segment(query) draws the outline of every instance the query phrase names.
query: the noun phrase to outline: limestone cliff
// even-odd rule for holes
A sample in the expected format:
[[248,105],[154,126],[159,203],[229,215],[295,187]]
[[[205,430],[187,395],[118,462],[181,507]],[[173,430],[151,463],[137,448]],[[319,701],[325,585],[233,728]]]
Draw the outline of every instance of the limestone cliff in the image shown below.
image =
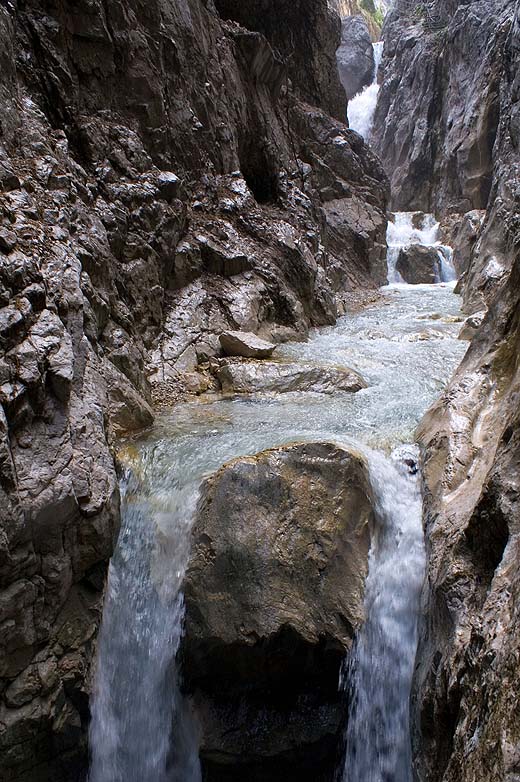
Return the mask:
[[251,330],[279,339],[304,335],[309,326],[334,322],[346,292],[360,286],[374,287],[385,279],[386,178],[374,155],[340,122],[345,104],[333,57],[340,33],[339,17],[329,12],[326,0],[279,3],[230,3],[207,0],[92,0],[79,4],[72,1],[16,0],[0,4],[0,93],[3,108],[0,129],[0,450],[2,507],[0,513],[0,743],[3,780],[80,780],[84,771],[89,669],[94,650],[104,578],[119,523],[117,479],[111,449],[117,435],[152,423],[151,385],[176,380],[218,349],[218,333],[226,328]]
[[495,143],[500,120],[501,90],[504,74],[509,67],[506,44],[510,34],[515,5],[514,0],[439,0],[433,3],[413,3],[406,0],[398,0],[386,18],[383,32],[384,52],[382,65],[384,74],[374,121],[373,142],[391,178],[393,208],[402,210],[415,209],[439,213],[454,212],[465,213],[472,209],[485,209],[490,195],[494,168],[497,162]]
[[[428,553],[428,576],[424,592],[424,611],[413,698],[416,776],[420,782],[511,782],[520,775],[519,664],[518,610],[520,594],[518,562],[520,554],[519,513],[520,465],[519,461],[520,249],[520,134],[520,10],[517,5],[512,25],[510,12],[515,4],[481,3],[487,10],[487,54],[495,51],[497,118],[487,210],[480,235],[471,252],[464,290],[466,305],[472,309],[489,306],[489,312],[448,388],[427,415],[418,432],[424,449],[426,526]],[[476,9],[463,6],[472,27]],[[478,82],[479,62],[473,62]]]

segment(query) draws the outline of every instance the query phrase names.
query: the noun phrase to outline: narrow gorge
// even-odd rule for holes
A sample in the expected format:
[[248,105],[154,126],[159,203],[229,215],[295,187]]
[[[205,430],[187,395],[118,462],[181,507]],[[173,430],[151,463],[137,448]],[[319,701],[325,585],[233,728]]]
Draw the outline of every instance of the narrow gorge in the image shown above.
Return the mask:
[[515,0],[84,0],[0,0],[0,340],[0,782],[518,782],[520,778],[520,504],[519,410],[520,386],[520,4]]

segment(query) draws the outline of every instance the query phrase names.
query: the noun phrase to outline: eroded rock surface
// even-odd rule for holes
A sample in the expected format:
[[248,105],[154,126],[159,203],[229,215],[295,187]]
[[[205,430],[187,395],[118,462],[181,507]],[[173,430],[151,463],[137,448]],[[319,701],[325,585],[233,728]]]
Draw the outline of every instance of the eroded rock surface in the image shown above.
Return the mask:
[[339,75],[347,96],[349,100],[359,93],[365,87],[371,84],[374,78],[375,64],[374,53],[369,29],[362,16],[347,16],[342,21],[342,31],[341,44],[336,53]]
[[[519,621],[520,587],[518,563],[520,554],[519,511],[520,465],[519,461],[520,249],[519,123],[520,109],[520,11],[517,7],[513,24],[505,27],[506,42],[496,61],[504,66],[500,88],[500,119],[494,150],[495,161],[489,203],[482,229],[474,247],[464,282],[465,307],[474,312],[490,307],[458,371],[438,403],[430,410],[418,432],[424,449],[428,575],[424,593],[424,610],[413,699],[415,760],[417,776],[421,782],[513,782],[520,774],[520,711],[518,680],[520,673]],[[496,23],[498,35],[502,35],[503,4],[482,3],[483,12],[496,11],[496,17],[488,17],[491,32]]]
[[213,372],[224,392],[247,393],[264,393],[312,392],[326,394],[332,394],[338,391],[356,392],[366,387],[366,383],[362,377],[353,370],[342,367],[330,367],[299,363],[265,362],[243,362],[222,360]]
[[497,160],[495,145],[501,113],[500,109],[502,81],[510,66],[505,51],[515,9],[514,0],[438,0],[429,4],[430,14],[425,13],[426,4],[396,3],[386,18],[383,32],[384,50],[382,66],[384,74],[374,121],[373,144],[391,174],[392,202],[395,209],[404,210],[419,209],[436,214],[451,211],[463,214],[472,209],[485,209],[490,193],[494,166]]
[[401,275],[405,282],[412,284],[432,284],[440,280],[440,261],[438,251],[433,247],[415,244],[401,249],[396,264],[396,270]]
[[300,3],[298,13],[313,22],[294,26],[298,57],[290,59],[291,24],[295,24],[296,4],[285,3],[286,25],[263,25],[273,14],[258,14],[253,3],[241,23],[203,0],[170,0],[48,3],[30,0],[0,6],[0,95],[2,102],[0,137],[0,397],[1,510],[0,531],[0,742],[3,778],[11,782],[69,782],[84,773],[89,677],[106,566],[119,527],[118,492],[111,446],[117,436],[152,423],[150,383],[176,378],[220,350],[217,336],[224,330],[247,330],[280,339],[305,334],[309,326],[333,322],[349,290],[376,286],[383,275],[387,182],[375,156],[341,122],[344,101],[333,58],[341,27],[325,1]]
[[337,690],[340,665],[363,618],[363,598],[373,515],[371,489],[363,456],[330,443],[311,443],[286,446],[228,463],[206,482],[193,532],[193,549],[185,581],[186,631],[181,651],[185,686],[192,699],[202,730],[201,756],[206,780],[270,779],[332,779],[339,749],[344,708]]

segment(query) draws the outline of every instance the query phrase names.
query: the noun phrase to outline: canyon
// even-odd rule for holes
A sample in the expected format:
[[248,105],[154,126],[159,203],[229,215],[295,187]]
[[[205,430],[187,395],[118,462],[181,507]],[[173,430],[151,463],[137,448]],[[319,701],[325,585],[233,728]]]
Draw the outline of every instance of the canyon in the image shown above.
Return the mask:
[[[518,579],[520,195],[520,8],[514,0],[443,0],[387,4],[318,0],[88,0],[12,0],[0,3],[1,76],[0,163],[0,778],[4,782],[212,782],[300,780],[355,782],[515,782],[520,774]],[[222,334],[241,332],[254,353],[227,354]],[[258,358],[253,337],[269,341],[271,356]],[[348,59],[355,40],[364,54]]]

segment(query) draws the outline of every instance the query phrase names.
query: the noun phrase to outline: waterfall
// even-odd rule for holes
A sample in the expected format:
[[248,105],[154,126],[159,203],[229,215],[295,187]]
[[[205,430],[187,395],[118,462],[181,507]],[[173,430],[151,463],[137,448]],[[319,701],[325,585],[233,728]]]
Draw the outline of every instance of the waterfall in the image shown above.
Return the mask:
[[355,643],[342,683],[349,694],[350,703],[344,764],[339,773],[339,782],[408,782],[412,781],[409,706],[412,677],[417,646],[417,622],[419,601],[425,566],[425,555],[422,525],[422,500],[417,476],[412,474],[417,455],[415,447],[401,447],[394,452],[392,461],[380,453],[372,453],[369,457],[371,480],[376,499],[377,528],[374,533],[366,590],[365,605],[366,621]]
[[396,212],[388,222],[387,237],[387,254],[388,278],[390,283],[403,283],[402,276],[395,270],[400,250],[404,247],[416,244],[435,248],[438,252],[439,262],[437,278],[436,282],[453,282],[457,277],[452,261],[453,252],[451,248],[441,244],[438,240],[438,235],[440,224],[431,213],[422,214],[418,212]]
[[381,62],[383,51],[383,42],[381,41],[373,44],[374,53],[375,67],[373,82],[360,93],[349,101],[347,114],[350,128],[361,134],[366,141],[369,138],[373,122],[379,89],[379,85],[377,80],[379,67]]
[[172,494],[149,490],[143,478],[130,473],[122,483],[122,526],[114,555],[111,561],[100,636],[92,706],[92,719],[90,731],[91,756],[90,782],[199,782],[198,749],[195,733],[179,692],[175,667],[175,656],[181,639],[184,608],[180,589],[188,557],[190,524],[196,507],[197,492],[192,484]]

